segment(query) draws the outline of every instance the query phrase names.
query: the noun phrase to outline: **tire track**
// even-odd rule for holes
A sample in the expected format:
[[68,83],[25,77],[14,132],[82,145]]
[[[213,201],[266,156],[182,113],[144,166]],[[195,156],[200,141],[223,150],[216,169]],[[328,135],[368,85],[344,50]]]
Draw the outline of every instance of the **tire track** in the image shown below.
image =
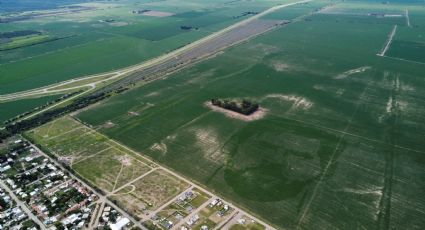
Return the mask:
[[391,208],[392,190],[392,184],[394,177],[394,159],[396,142],[398,121],[400,117],[401,113],[397,99],[400,92],[399,81],[396,76],[393,81],[393,85],[390,94],[390,100],[391,104],[389,104],[387,110],[390,114],[386,121],[387,127],[384,133],[384,140],[390,144],[386,150],[385,160],[384,183],[381,199],[379,203],[379,208],[377,225],[377,229],[389,229],[390,227]]
[[312,192],[312,194],[310,198],[302,210],[299,218],[296,225],[296,229],[300,229],[302,224],[304,223],[305,218],[308,213],[310,209],[310,207],[314,199],[315,199],[319,188],[322,184],[331,166],[334,164],[342,143],[349,129],[350,128],[354,118],[356,115],[360,107],[362,100],[366,94],[367,90],[369,89],[369,85],[365,87],[365,88],[359,97],[358,101],[354,110],[342,134],[339,138],[334,150],[319,179]]

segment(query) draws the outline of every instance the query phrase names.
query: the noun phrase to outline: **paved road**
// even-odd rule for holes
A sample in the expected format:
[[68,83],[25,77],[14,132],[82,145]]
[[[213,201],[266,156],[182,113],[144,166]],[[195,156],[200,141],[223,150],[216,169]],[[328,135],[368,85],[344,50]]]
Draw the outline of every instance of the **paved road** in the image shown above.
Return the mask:
[[42,222],[33,214],[30,210],[13,192],[6,184],[3,180],[0,180],[0,187],[2,187],[11,197],[16,203],[18,207],[20,207],[27,215],[27,216],[37,224],[39,225],[42,230],[45,230],[46,228]]
[[[304,0],[296,2],[274,6],[256,15],[250,17],[189,44],[181,48],[139,64],[115,71],[78,78],[47,86],[31,90],[4,95],[0,95],[0,101],[17,100],[17,99],[61,93],[71,90],[89,87],[91,89],[96,88],[98,84],[106,80],[110,81],[121,78],[135,78],[136,82],[147,75],[157,74],[158,71],[163,71],[168,70],[187,63],[194,59],[199,59],[212,54],[257,35],[265,32],[276,27],[271,20],[264,20],[263,23],[272,22],[270,25],[256,25],[261,17],[283,8],[312,1],[313,0]],[[101,78],[99,80],[70,87],[57,88],[78,82],[90,80],[90,79]],[[251,26],[258,30],[243,30]],[[138,77],[127,75],[133,73],[137,73]],[[121,84],[129,84],[127,80]]]
[[150,212],[148,216],[143,219],[147,220],[150,219],[152,217],[163,209],[167,207],[169,205],[175,202],[176,198],[181,196],[181,195],[194,189],[194,187],[193,185],[191,186],[185,190],[181,192],[176,196],[174,197],[170,200],[164,204],[162,205],[154,211]]
[[187,216],[176,225],[172,228],[172,230],[176,230],[183,225],[192,217],[197,214],[200,215],[197,213],[209,205],[215,197],[211,197],[210,199],[194,210],[193,209],[192,213]]

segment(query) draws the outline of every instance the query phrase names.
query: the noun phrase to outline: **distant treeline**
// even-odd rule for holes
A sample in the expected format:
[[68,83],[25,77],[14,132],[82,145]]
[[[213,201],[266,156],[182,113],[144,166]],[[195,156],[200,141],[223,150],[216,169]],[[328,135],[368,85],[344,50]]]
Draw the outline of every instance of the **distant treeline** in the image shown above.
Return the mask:
[[199,28],[198,27],[188,26],[181,26],[179,27],[183,30],[198,30]]
[[0,33],[0,38],[11,38],[25,36],[34,35],[38,35],[42,34],[41,32],[32,30],[18,30],[20,31],[16,31],[6,32]]
[[248,12],[243,12],[242,14],[237,16],[233,16],[234,19],[241,18],[239,17],[244,17],[250,15],[255,15],[259,13],[260,12],[246,11]]
[[0,143],[7,138],[12,136],[18,133],[26,131],[39,126],[53,120],[58,117],[62,116],[68,113],[76,111],[85,107],[92,104],[96,103],[113,95],[113,94],[120,93],[128,89],[127,87],[123,87],[107,92],[94,93],[80,98],[75,99],[72,103],[66,106],[53,109],[37,115],[31,118],[23,120],[13,123],[6,125],[4,129],[0,130]]
[[245,115],[250,115],[259,109],[259,105],[250,101],[246,100],[242,100],[242,102],[238,103],[234,101],[216,99],[212,99],[211,101],[212,105],[220,107],[229,110]]

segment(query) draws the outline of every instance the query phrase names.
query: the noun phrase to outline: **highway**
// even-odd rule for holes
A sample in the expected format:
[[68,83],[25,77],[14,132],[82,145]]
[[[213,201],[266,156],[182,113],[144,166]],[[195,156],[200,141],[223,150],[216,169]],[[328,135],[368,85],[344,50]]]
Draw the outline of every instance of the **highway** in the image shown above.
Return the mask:
[[[0,102],[24,99],[65,93],[74,90],[84,89],[88,88],[88,92],[98,88],[98,85],[106,81],[111,82],[118,81],[104,88],[102,92],[117,88],[121,86],[130,84],[146,78],[155,79],[168,73],[186,66],[192,63],[213,55],[233,45],[238,44],[287,23],[286,21],[276,20],[265,20],[260,18],[264,16],[283,8],[312,1],[313,0],[304,0],[291,3],[278,5],[270,8],[264,11],[216,32],[171,52],[133,66],[110,72],[86,76],[34,89],[4,95],[0,95]],[[53,105],[47,109],[50,109],[56,105]]]

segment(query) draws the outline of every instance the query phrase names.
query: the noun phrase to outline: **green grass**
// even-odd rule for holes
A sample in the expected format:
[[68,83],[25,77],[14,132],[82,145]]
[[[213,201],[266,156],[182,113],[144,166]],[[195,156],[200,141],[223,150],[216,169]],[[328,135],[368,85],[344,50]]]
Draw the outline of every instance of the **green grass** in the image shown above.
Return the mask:
[[29,46],[48,41],[49,39],[50,41],[50,36],[48,35],[38,35],[34,36],[29,36],[13,38],[12,41],[6,43],[0,44],[0,51],[2,51],[19,48],[27,46]]
[[[398,228],[414,228],[425,224],[421,217],[424,201],[420,198],[424,187],[425,175],[421,169],[424,165],[422,138],[425,134],[425,127],[421,119],[423,95],[425,88],[422,78],[423,65],[383,58],[376,55],[382,47],[393,24],[403,22],[393,19],[381,19],[349,14],[316,14],[308,19],[292,24],[229,50],[223,54],[175,74],[166,79],[126,92],[77,115],[81,120],[100,128],[101,132],[147,155],[186,176],[192,178],[264,219],[278,228],[329,229],[344,229],[356,226],[368,229],[383,226]],[[202,103],[217,98],[248,98],[259,102],[269,112],[263,119],[251,122],[240,121],[209,110]],[[371,67],[366,71],[337,79],[343,73],[362,67]],[[110,120],[117,125],[107,129],[100,126]],[[141,116],[129,116],[128,111],[138,112]]]
[[72,168],[80,175],[91,182],[93,184],[105,191],[110,192],[114,189],[118,189],[125,184],[149,171],[149,167],[133,158],[125,153],[113,148],[111,148],[98,153],[91,157],[86,158],[73,164]]
[[81,176],[92,183],[92,184],[106,192],[110,192],[123,186],[127,183],[137,178],[150,170],[152,165],[134,155],[134,153],[114,143],[70,117],[63,117],[32,130],[27,133],[28,136],[46,149],[51,153],[63,160],[63,157],[67,158],[66,163]]

